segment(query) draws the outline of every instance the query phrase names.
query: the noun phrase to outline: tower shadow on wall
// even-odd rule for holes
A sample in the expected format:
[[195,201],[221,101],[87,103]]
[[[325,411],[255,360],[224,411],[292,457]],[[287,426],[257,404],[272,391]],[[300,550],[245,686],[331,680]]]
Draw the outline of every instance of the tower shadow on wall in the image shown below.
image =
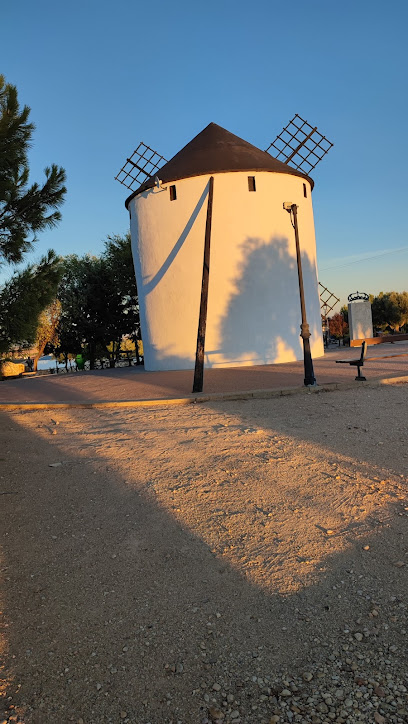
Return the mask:
[[[242,245],[242,261],[239,267],[239,274],[234,281],[235,291],[232,295],[228,304],[227,311],[220,324],[221,350],[238,357],[245,357],[254,364],[265,364],[282,361],[278,358],[285,352],[287,361],[300,359],[302,355],[300,332],[301,315],[298,286],[298,279],[296,258],[288,252],[288,240],[284,237],[273,237],[268,242],[259,238],[247,238]],[[302,254],[302,262],[307,312],[310,317],[308,301],[317,293],[311,280],[315,277],[315,270],[306,254]],[[312,318],[309,318],[311,333],[315,331]]]

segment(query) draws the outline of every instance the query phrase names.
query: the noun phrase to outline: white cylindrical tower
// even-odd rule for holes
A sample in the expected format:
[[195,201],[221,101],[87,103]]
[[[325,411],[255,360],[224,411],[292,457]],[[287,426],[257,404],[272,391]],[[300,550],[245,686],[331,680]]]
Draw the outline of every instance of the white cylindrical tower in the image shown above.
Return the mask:
[[130,212],[132,244],[139,298],[146,370],[194,369],[201,289],[205,227],[209,178],[214,176],[214,191],[205,358],[206,367],[227,367],[276,363],[304,359],[300,332],[301,317],[294,232],[289,214],[282,208],[285,201],[297,204],[307,316],[310,327],[312,355],[323,356],[323,347],[316,263],[316,248],[311,194],[313,183],[310,178],[286,165],[215,124],[210,124],[158,172],[160,185],[150,178],[126,200],[126,205]]

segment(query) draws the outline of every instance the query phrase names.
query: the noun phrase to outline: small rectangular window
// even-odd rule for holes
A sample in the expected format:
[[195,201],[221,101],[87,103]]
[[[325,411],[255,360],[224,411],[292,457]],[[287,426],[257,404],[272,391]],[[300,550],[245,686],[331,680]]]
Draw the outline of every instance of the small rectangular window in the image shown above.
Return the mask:
[[305,198],[307,198],[307,190],[306,185],[307,184],[303,183],[303,193]]
[[176,188],[175,184],[169,187],[170,193],[170,200],[172,201],[177,199]]
[[256,177],[249,176],[248,179],[248,189],[250,192],[254,192],[256,191],[255,178]]

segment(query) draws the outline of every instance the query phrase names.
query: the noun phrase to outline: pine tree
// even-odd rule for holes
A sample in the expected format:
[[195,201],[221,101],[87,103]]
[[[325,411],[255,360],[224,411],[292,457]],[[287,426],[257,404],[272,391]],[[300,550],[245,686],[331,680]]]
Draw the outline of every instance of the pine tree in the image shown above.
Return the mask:
[[66,191],[65,184],[66,177],[64,169],[54,164],[45,169],[46,180],[42,186],[37,183],[28,186],[29,168],[27,155],[35,125],[28,122],[30,110],[27,105],[21,111],[16,87],[6,83],[4,77],[0,75],[0,262],[19,263],[25,253],[31,249],[37,232],[53,227],[60,221],[61,215],[58,209],[64,201]]

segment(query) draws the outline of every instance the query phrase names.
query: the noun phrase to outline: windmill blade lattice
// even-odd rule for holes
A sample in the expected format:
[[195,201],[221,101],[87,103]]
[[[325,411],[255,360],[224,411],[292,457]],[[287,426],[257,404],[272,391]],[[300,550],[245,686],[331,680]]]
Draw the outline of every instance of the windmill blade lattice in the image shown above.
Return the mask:
[[320,282],[319,281],[319,294],[321,305],[321,315],[324,320],[332,309],[341,300]]
[[146,180],[155,174],[167,161],[164,157],[142,142],[141,142],[131,156],[132,157],[126,159],[126,162],[115,178],[115,179],[131,190],[140,185]]
[[307,174],[316,166],[334,145],[314,127],[297,114],[294,117],[270,145],[266,150],[269,153],[272,148],[279,153],[275,156],[277,159]]

